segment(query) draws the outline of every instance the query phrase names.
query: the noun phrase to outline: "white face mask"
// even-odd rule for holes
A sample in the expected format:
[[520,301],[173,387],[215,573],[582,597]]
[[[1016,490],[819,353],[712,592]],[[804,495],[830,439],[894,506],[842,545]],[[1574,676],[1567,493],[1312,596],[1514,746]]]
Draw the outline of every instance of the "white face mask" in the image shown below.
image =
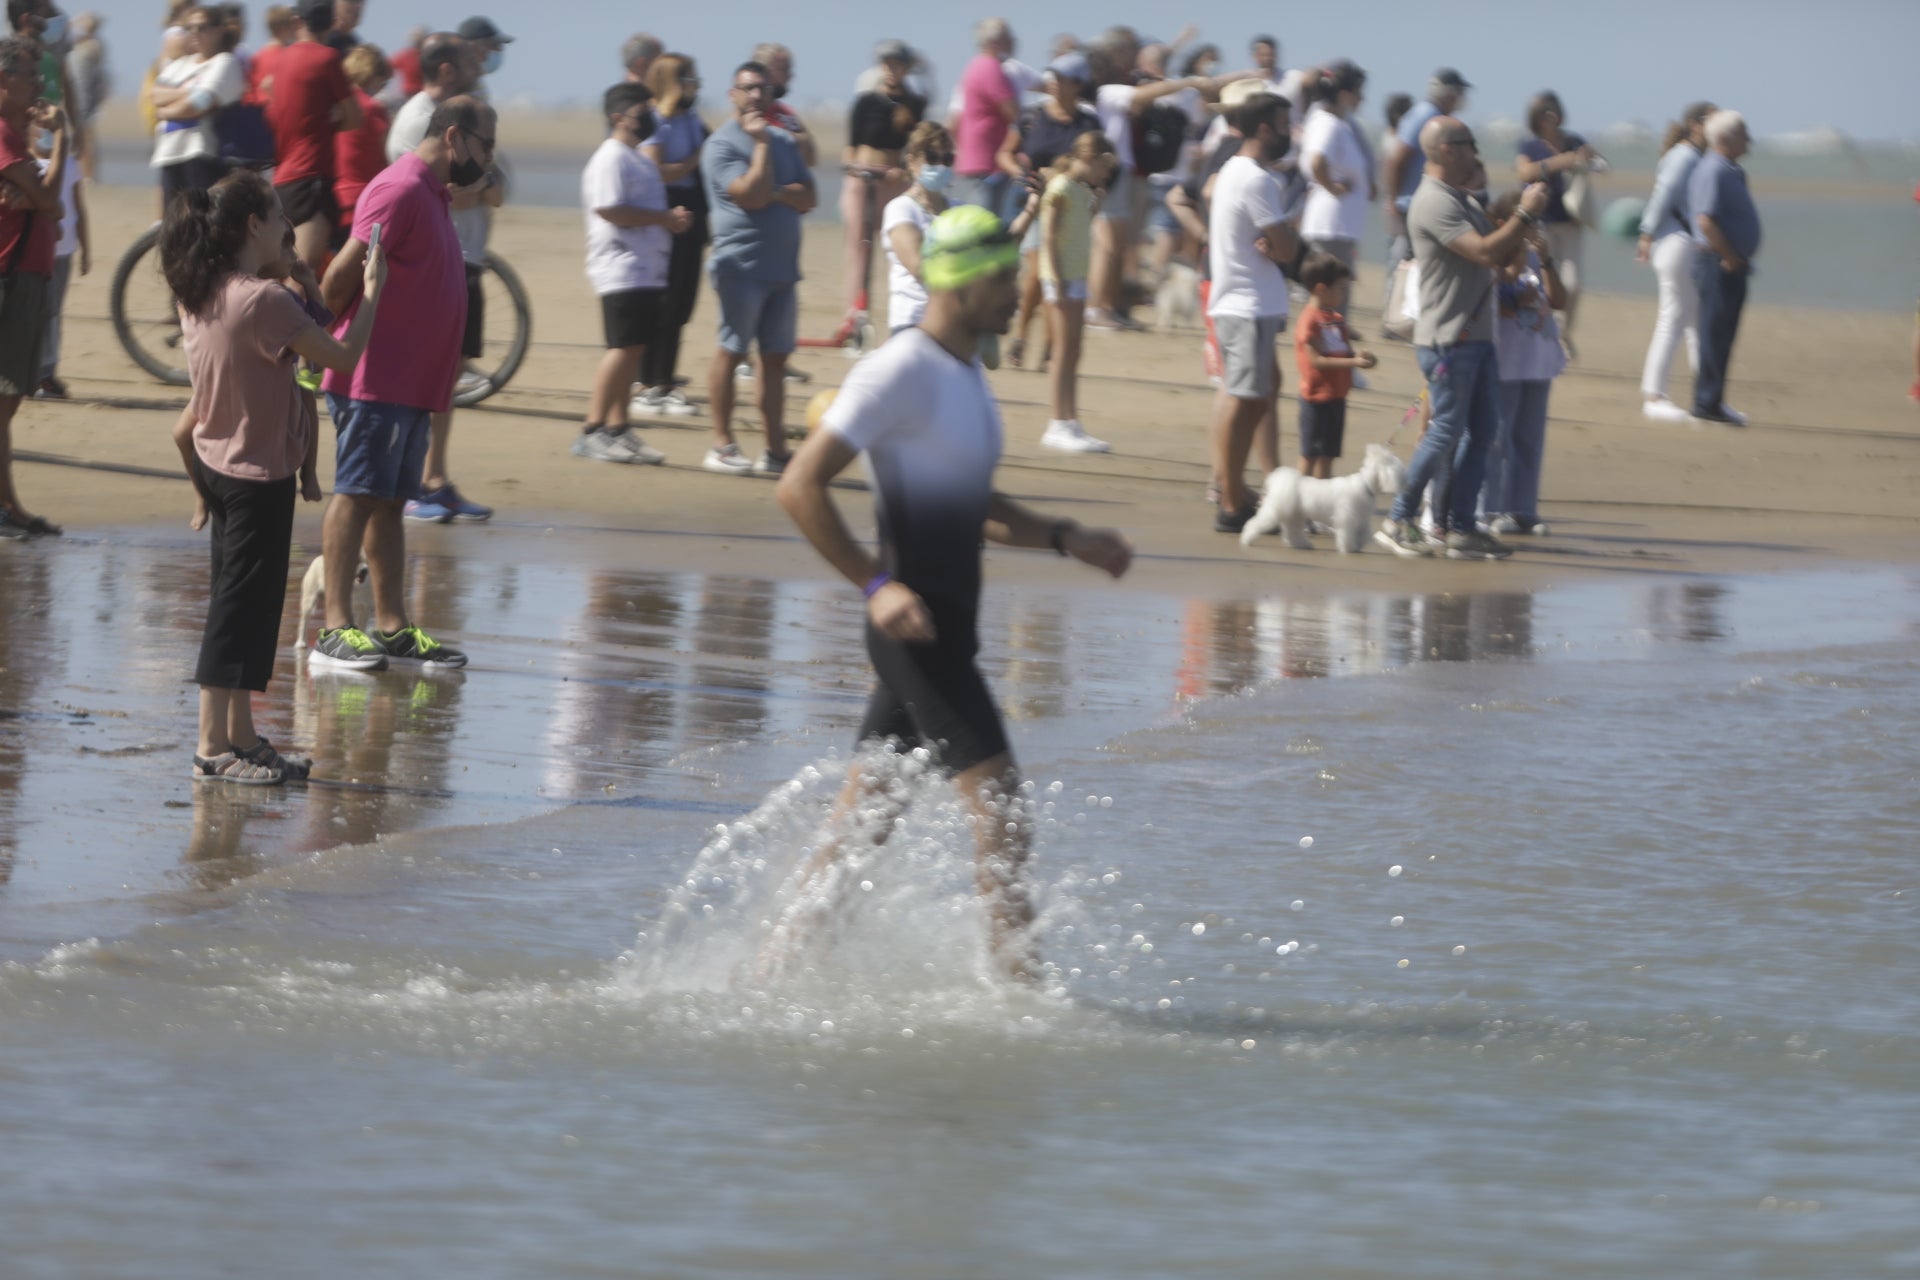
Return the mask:
[[947,165],[925,164],[921,168],[917,179],[922,188],[932,194],[939,195],[943,194],[949,189],[955,175],[953,168]]
[[55,49],[64,47],[69,33],[68,26],[68,18],[63,14],[56,14],[45,22],[41,38],[43,44]]

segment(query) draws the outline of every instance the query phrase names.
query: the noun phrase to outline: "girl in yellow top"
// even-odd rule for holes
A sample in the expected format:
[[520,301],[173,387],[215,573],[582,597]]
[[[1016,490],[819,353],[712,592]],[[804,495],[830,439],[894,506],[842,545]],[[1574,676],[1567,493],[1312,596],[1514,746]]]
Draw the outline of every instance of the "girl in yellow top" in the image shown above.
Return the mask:
[[1052,167],[1042,198],[1039,270],[1052,340],[1051,383],[1051,418],[1041,441],[1043,447],[1065,452],[1107,452],[1111,445],[1087,434],[1077,419],[1076,389],[1091,253],[1093,219],[1100,200],[1099,190],[1111,183],[1117,163],[1113,143],[1101,132],[1082,133]]

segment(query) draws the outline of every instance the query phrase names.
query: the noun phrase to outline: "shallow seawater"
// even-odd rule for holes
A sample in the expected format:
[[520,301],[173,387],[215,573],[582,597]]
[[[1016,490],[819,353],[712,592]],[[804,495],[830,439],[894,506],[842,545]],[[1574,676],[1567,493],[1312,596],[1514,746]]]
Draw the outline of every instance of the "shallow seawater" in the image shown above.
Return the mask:
[[[263,711],[340,783],[262,797],[194,794],[176,767],[191,738],[188,664],[204,591],[198,551],[132,546],[109,564],[78,546],[10,560],[0,582],[0,1048],[0,1275],[929,1276],[1910,1276],[1920,1265],[1920,1021],[1914,832],[1920,828],[1920,579],[1878,568],[1774,578],[1637,580],[1531,594],[1274,596],[1239,601],[994,589],[982,653],[1028,775],[1047,980],[1028,990],[995,980],[970,879],[971,835],[949,789],[898,757],[878,764],[908,806],[882,851],[857,855],[831,889],[796,889],[796,867],[819,840],[866,692],[854,601],[829,585],[419,555],[419,603],[476,655],[464,676],[328,678],[287,663]],[[767,979],[768,921],[805,920]]]

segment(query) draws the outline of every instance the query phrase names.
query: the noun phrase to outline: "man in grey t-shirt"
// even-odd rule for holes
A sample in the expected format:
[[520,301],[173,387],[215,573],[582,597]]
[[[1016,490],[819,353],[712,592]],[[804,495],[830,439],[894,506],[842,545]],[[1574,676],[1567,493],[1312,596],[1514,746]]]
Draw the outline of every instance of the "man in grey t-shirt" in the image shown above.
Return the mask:
[[[749,61],[735,69],[729,94],[736,116],[709,135],[701,154],[701,172],[707,195],[713,247],[707,268],[719,302],[719,347],[709,371],[708,391],[715,440],[703,463],[706,469],[732,474],[780,474],[789,458],[783,427],[785,368],[796,341],[801,217],[816,205],[815,182],[792,134],[768,121],[772,81],[765,65]],[[734,372],[751,347],[759,350],[758,394],[766,435],[766,449],[757,462],[747,458],[733,438]]]
[[1517,216],[1497,230],[1465,189],[1477,166],[1477,146],[1467,125],[1450,116],[1438,116],[1421,131],[1420,144],[1427,157],[1425,175],[1408,208],[1408,230],[1420,274],[1420,315],[1414,334],[1419,364],[1427,382],[1432,415],[1393,506],[1376,539],[1400,556],[1429,556],[1434,551],[1416,523],[1418,503],[1430,480],[1451,475],[1442,504],[1433,514],[1445,531],[1445,555],[1458,559],[1498,559],[1510,554],[1509,549],[1476,527],[1475,510],[1488,448],[1498,431],[1497,369],[1494,346],[1496,272],[1525,252],[1550,194],[1544,183],[1526,187]]

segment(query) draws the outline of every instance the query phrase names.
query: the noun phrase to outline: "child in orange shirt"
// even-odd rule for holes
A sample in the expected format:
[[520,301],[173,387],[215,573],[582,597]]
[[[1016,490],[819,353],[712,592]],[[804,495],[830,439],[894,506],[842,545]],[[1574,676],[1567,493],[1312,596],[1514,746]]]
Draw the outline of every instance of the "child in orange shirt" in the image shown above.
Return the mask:
[[1372,353],[1355,349],[1343,312],[1353,271],[1346,264],[1326,253],[1313,253],[1302,264],[1299,282],[1312,293],[1312,303],[1299,318],[1294,337],[1300,377],[1299,399],[1300,474],[1330,480],[1333,463],[1342,453],[1346,405],[1355,369],[1372,369],[1378,361]]

